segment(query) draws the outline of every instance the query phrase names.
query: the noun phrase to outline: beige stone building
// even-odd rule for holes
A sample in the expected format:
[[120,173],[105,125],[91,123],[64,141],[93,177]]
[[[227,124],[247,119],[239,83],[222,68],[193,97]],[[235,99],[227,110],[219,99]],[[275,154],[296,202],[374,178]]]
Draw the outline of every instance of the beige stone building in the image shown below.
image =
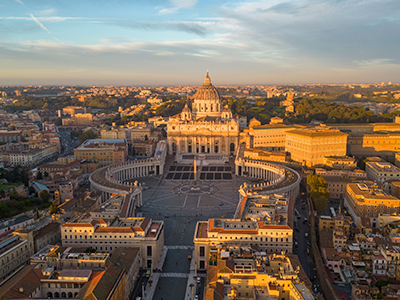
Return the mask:
[[195,254],[195,263],[197,270],[205,270],[210,258],[211,254],[217,252],[217,248],[223,246],[239,246],[256,247],[261,251],[268,253],[279,253],[282,251],[290,254],[292,252],[293,230],[287,225],[278,225],[264,224],[264,222],[241,221],[237,219],[210,219],[207,221],[201,221],[197,223],[194,236]]
[[104,166],[112,164],[125,162],[127,160],[128,152],[128,147],[125,140],[118,139],[114,140],[90,139],[92,140],[87,140],[74,150],[74,155],[77,159],[81,160],[85,160],[91,162],[99,162],[100,166]]
[[170,117],[167,127],[168,141],[168,150],[169,154],[195,153],[207,153],[234,154],[237,149],[239,142],[239,122],[237,118],[233,118],[231,110],[227,107],[223,108],[218,90],[211,84],[210,78],[207,73],[204,83],[193,96],[192,110],[186,105],[181,114]]
[[368,178],[375,181],[379,184],[382,184],[386,182],[396,181],[400,180],[400,170],[397,166],[393,165],[389,162],[366,162],[366,163],[365,167]]
[[33,232],[20,228],[13,232],[11,230],[0,235],[0,284],[1,284],[18,269],[29,263],[30,256],[34,254],[33,236]]
[[299,269],[292,266],[290,259],[286,256],[282,255],[260,253],[248,251],[248,248],[228,247],[219,250],[216,256],[216,264],[208,265],[204,299],[223,299],[219,297],[222,293],[226,293],[225,299],[255,299],[288,300],[296,300],[311,299],[312,295],[307,291],[307,287],[301,283],[302,279],[299,275]]
[[290,130],[286,132],[286,145],[285,147],[286,151],[290,153],[292,160],[303,163],[308,166],[313,166],[324,163],[324,156],[345,156],[347,148],[347,134],[327,127],[321,126],[322,127],[307,128]]
[[271,119],[269,124],[262,125],[259,121],[253,118],[249,123],[249,127],[244,129],[243,133],[241,135],[241,140],[246,143],[246,148],[260,148],[271,151],[284,151],[286,143],[286,132],[290,130],[302,128],[305,126],[295,125],[290,125],[284,124],[282,118],[275,117]]
[[347,185],[344,204],[353,218],[355,224],[358,225],[359,219],[361,217],[369,217],[373,227],[376,227],[379,214],[390,214],[394,213],[398,214],[400,209],[400,200],[393,196],[387,194],[372,183],[365,182],[363,183],[351,183]]
[[120,247],[136,247],[140,248],[141,256],[143,259],[143,263],[142,267],[150,269],[157,267],[161,257],[164,245],[164,223],[161,221],[154,221],[148,218],[137,218],[133,217],[125,219],[122,223],[117,220],[92,219],[91,221],[79,223],[66,223],[62,225],[61,230],[62,245],[70,247],[81,247],[86,248],[90,247],[98,251],[105,251],[111,253]]

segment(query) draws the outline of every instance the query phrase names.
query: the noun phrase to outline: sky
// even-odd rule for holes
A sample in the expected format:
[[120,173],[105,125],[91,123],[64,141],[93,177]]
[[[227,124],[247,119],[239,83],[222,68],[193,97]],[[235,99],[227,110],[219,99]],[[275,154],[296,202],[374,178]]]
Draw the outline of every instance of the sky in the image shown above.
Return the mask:
[[262,1],[180,0],[0,0],[0,85],[201,85],[208,69],[214,85],[258,84],[361,83],[400,82],[400,0],[266,0]]

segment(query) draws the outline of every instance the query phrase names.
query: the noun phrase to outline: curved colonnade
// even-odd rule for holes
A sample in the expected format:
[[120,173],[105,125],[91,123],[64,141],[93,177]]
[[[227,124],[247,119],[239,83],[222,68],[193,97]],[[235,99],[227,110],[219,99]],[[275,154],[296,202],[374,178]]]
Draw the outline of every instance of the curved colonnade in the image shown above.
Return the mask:
[[248,159],[243,159],[239,157],[235,162],[235,173],[239,176],[245,176],[265,180],[265,182],[254,184],[244,184],[239,188],[240,200],[237,211],[235,213],[236,217],[241,206],[241,202],[249,196],[259,193],[266,194],[285,194],[289,196],[294,196],[295,199],[299,195],[301,178],[299,174],[294,170],[285,166],[267,162]]
[[136,206],[142,206],[142,186],[136,182],[127,182],[127,180],[137,178],[163,174],[166,154],[166,145],[165,141],[161,141],[157,145],[154,157],[121,163],[101,168],[92,173],[89,180],[90,180],[91,188],[101,193],[101,202],[108,200],[113,193],[134,194]]

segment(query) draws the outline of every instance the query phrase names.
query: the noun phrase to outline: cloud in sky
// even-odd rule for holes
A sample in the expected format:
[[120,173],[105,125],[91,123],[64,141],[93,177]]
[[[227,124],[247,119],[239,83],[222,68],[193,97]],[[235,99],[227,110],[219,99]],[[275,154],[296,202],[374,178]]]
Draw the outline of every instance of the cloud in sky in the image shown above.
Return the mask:
[[36,18],[31,14],[30,16],[34,22],[38,24],[41,28],[50,34],[51,34],[49,30]]
[[166,7],[162,6],[156,7],[159,9],[159,13],[164,15],[167,14],[172,14],[177,12],[178,10],[183,9],[187,9],[191,8],[196,5],[197,1],[198,0],[170,0],[170,6]]
[[[136,16],[130,16],[125,6],[115,2],[113,6],[89,10],[76,1],[75,14],[48,3],[44,0],[44,4],[32,8],[34,13],[28,15],[16,12],[5,14],[0,12],[1,44],[0,58],[15,62],[13,72],[29,70],[46,69],[59,74],[61,80],[63,74],[60,70],[83,70],[78,77],[87,82],[101,80],[100,73],[104,82],[111,79],[104,74],[113,73],[112,80],[119,80],[123,83],[140,80],[137,84],[173,83],[177,84],[194,83],[188,76],[209,69],[213,74],[217,74],[221,83],[349,82],[396,80],[400,75],[400,42],[397,38],[400,21],[400,0],[299,0],[295,1],[281,0],[216,2],[206,1],[170,1],[169,6],[159,7],[157,0],[152,1],[153,7],[135,7],[138,11],[130,10]],[[42,29],[42,33],[29,30],[25,36],[21,31],[22,25],[33,20]],[[53,42],[49,36],[41,35],[50,30],[67,44],[61,45]],[[174,14],[159,14],[161,9],[172,9]],[[6,78],[7,70],[0,70],[0,79]],[[25,0],[30,7],[34,4]]]

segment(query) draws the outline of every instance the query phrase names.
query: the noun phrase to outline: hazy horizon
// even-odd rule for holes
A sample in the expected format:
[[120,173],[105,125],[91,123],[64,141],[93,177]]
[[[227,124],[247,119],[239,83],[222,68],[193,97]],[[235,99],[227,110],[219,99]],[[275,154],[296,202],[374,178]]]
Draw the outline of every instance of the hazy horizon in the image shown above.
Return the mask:
[[122,85],[150,86],[169,85],[201,85],[207,69],[215,85],[276,85],[299,84],[373,84],[390,81],[398,83],[400,76],[400,42],[398,38],[400,0],[271,0],[249,1],[171,0],[167,1],[155,0],[82,1],[26,0],[0,0],[0,85]]

